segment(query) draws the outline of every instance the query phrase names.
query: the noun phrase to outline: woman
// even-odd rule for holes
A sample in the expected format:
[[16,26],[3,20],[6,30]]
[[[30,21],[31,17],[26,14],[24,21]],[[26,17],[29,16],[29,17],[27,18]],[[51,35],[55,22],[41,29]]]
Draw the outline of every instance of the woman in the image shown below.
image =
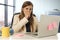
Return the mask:
[[25,1],[27,2],[24,2],[22,6],[21,13],[19,14],[14,16],[13,24],[12,29],[13,27],[14,32],[25,32],[23,33],[28,32],[36,32],[38,24],[38,22],[36,21],[38,21],[34,15],[33,14],[33,4],[29,1]]

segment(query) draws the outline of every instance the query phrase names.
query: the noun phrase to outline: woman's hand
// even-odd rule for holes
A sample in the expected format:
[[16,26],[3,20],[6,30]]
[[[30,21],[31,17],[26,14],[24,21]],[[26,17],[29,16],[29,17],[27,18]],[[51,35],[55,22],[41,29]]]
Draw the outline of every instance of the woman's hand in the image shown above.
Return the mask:
[[28,18],[30,17],[30,13],[28,12],[25,13],[25,18],[29,19]]

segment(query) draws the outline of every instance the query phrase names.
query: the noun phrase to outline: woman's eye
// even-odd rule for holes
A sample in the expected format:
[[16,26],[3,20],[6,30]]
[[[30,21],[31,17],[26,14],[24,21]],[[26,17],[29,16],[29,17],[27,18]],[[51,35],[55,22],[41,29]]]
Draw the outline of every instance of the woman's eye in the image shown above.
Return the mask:
[[32,10],[31,7],[30,10]]
[[32,10],[32,8],[26,8],[26,10]]
[[25,9],[28,10],[28,8]]

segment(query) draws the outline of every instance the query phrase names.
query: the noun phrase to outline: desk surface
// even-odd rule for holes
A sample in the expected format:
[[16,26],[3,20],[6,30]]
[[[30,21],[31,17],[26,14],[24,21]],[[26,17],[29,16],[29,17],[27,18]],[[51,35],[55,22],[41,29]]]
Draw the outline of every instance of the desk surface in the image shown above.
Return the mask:
[[[58,35],[46,37],[41,38],[33,37],[29,35],[17,33],[7,38],[2,38],[0,35],[0,40],[26,40],[24,39],[29,40],[60,40],[60,33],[56,34]],[[21,34],[18,36],[16,35]]]

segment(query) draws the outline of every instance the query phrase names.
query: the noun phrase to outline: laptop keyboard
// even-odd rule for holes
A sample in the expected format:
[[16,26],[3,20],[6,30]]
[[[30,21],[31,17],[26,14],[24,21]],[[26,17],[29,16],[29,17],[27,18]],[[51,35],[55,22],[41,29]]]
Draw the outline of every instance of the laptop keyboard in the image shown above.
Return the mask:
[[37,34],[32,34],[35,35],[39,35]]

